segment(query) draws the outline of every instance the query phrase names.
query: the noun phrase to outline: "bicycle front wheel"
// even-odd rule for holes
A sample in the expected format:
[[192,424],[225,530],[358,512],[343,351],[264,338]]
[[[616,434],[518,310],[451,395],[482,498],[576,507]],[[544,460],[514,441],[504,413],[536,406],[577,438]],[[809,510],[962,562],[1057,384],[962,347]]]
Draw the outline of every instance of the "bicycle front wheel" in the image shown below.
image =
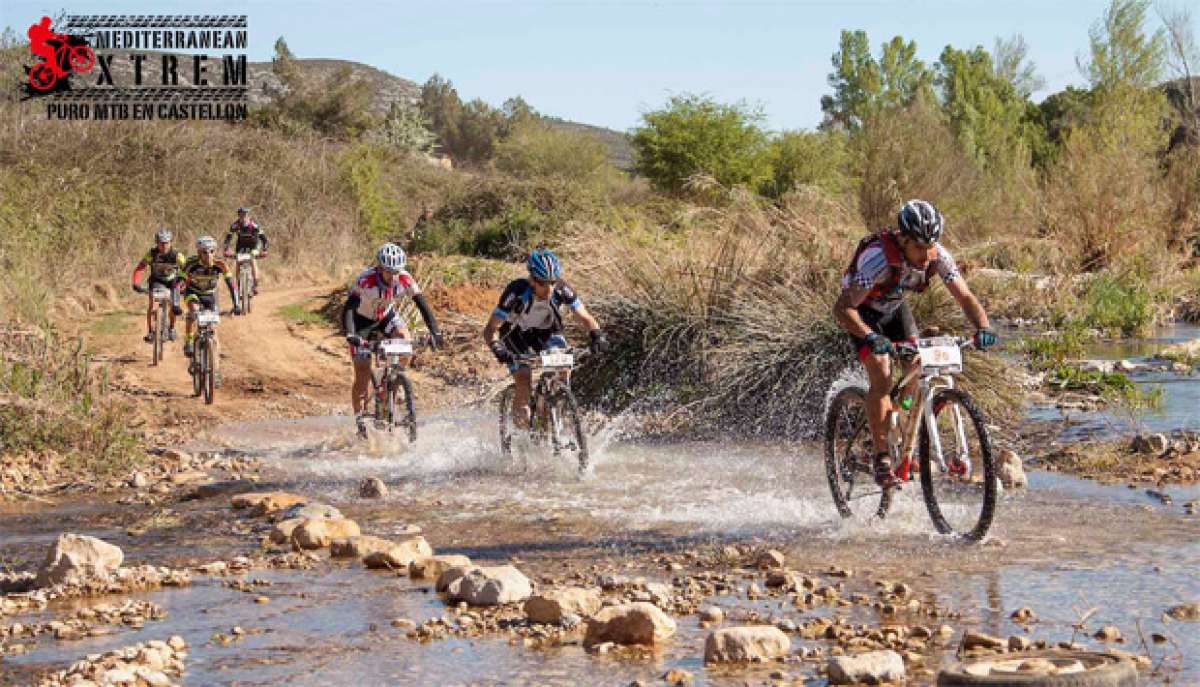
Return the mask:
[[192,373],[193,385],[193,396],[198,397],[202,395],[203,391],[204,369],[205,365],[204,360],[204,348],[202,345],[202,340],[198,336],[194,341],[193,354],[190,367]]
[[417,432],[413,396],[410,381],[405,374],[400,373],[395,376],[390,385],[390,389],[388,409],[389,419],[393,427],[405,428],[410,442],[416,442]]
[[515,389],[514,385],[509,385],[499,396],[499,433],[501,454],[506,458],[512,458],[513,423],[511,410]]
[[576,401],[571,391],[566,389],[550,397],[547,402],[547,412],[549,423],[549,429],[556,454],[574,456],[578,464],[579,474],[586,472],[589,464],[589,458],[584,427]]
[[211,339],[205,339],[203,343],[204,355],[204,363],[202,367],[204,400],[205,404],[212,404],[214,399],[215,391],[215,366],[214,353]]
[[997,500],[997,479],[991,444],[984,416],[967,393],[960,389],[939,389],[932,397],[933,428],[926,422],[920,437],[920,466],[923,495],[930,516],[936,529],[943,534],[955,535],[970,541],[978,541],[985,536],[992,522]]
[[874,451],[866,411],[866,390],[852,386],[840,390],[830,403],[825,422],[825,453],[826,473],[834,503],[840,515],[845,518],[851,517],[856,509],[863,511],[875,503],[875,514],[880,518],[885,517],[892,500],[892,490],[881,489],[873,479],[872,464]]

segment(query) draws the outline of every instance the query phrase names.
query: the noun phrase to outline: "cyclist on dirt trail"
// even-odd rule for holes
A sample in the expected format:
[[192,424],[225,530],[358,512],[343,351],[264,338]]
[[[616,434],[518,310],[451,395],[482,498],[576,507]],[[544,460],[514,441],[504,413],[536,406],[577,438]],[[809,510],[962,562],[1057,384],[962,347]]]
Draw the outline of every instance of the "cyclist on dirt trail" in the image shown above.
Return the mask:
[[182,271],[184,296],[184,301],[188,309],[186,324],[184,355],[190,358],[193,354],[193,323],[196,318],[195,312],[201,309],[219,311],[217,298],[218,281],[223,278],[231,296],[235,316],[241,313],[237,288],[233,281],[231,272],[225,263],[215,257],[217,246],[215,239],[208,236],[200,236],[196,244],[198,254],[188,259]]
[[[135,291],[149,295],[146,315],[147,333],[143,340],[149,343],[154,341],[154,328],[153,321],[155,306],[153,290],[156,285],[161,285],[170,291],[172,308],[170,309],[168,339],[173,342],[176,338],[175,325],[177,316],[182,313],[180,302],[178,286],[181,282],[181,271],[186,263],[185,256],[171,247],[172,232],[164,227],[156,232],[156,243],[142,258],[136,266],[132,276],[132,286]],[[149,283],[145,287],[140,283],[142,273],[149,270]]]
[[886,418],[892,409],[889,395],[891,375],[889,355],[894,352],[893,343],[917,344],[918,328],[904,294],[906,290],[924,292],[934,275],[938,275],[976,330],[972,341],[978,349],[985,349],[997,343],[997,336],[990,330],[987,314],[962,277],[952,256],[939,242],[944,228],[943,216],[931,203],[915,199],[904,203],[897,216],[898,229],[886,228],[861,240],[842,280],[842,291],[833,308],[833,315],[837,323],[848,332],[868,375],[870,387],[866,401],[866,411],[875,452],[874,473],[877,482],[886,487],[894,481],[893,468],[887,448]]
[[403,249],[392,243],[386,243],[377,250],[377,264],[364,270],[353,282],[342,312],[342,318],[354,368],[354,378],[351,393],[358,434],[366,435],[366,418],[363,414],[366,408],[371,374],[371,339],[386,337],[410,338],[407,324],[396,308],[396,300],[404,294],[412,298],[431,336],[431,344],[435,349],[443,347],[443,339],[432,311],[414,278],[406,270],[406,257]]
[[499,362],[507,365],[515,383],[512,413],[513,423],[520,428],[529,427],[529,398],[532,374],[529,366],[515,362],[515,356],[555,348],[567,348],[560,308],[567,305],[575,317],[588,328],[592,352],[601,352],[607,349],[607,341],[599,325],[570,286],[561,277],[562,271],[560,261],[554,253],[544,248],[537,248],[530,255],[527,262],[529,278],[520,278],[508,284],[483,331],[483,339]]
[[[237,210],[238,219],[233,222],[225,236],[223,244],[224,257],[235,257],[235,253],[251,253],[259,250],[258,257],[266,258],[268,254],[268,241],[267,237],[259,225],[249,217],[250,208],[242,207]],[[253,285],[252,294],[257,296],[259,292],[259,278],[257,268],[257,258],[251,258],[251,272],[253,279]],[[232,240],[236,236],[237,241],[233,252],[229,247]]]

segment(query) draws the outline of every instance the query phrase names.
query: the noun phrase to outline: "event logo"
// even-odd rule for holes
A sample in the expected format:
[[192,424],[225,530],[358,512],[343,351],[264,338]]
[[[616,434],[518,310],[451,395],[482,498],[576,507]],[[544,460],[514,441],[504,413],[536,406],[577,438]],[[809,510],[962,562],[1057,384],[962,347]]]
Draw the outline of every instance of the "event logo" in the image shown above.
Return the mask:
[[47,118],[77,120],[246,119],[249,96],[246,15],[67,15],[61,27],[54,27],[48,16],[29,27],[30,53],[41,60],[25,67],[27,78],[21,86],[25,100],[36,98],[47,104]]

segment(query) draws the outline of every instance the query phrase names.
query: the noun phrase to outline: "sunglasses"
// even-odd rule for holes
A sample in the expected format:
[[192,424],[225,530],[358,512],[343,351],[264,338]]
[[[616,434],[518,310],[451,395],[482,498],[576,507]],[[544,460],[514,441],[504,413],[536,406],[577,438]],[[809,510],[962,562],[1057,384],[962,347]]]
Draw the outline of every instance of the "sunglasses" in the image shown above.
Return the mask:
[[533,278],[532,281],[536,284],[540,286],[550,287],[555,285],[557,282],[557,280],[546,280],[537,278]]

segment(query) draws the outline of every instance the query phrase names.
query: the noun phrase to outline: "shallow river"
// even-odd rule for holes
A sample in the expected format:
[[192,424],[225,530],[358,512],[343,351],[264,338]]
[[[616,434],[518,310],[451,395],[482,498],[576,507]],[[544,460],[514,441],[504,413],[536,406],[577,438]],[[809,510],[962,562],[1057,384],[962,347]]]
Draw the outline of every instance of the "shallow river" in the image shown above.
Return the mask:
[[[333,502],[371,534],[386,536],[408,523],[421,524],[430,543],[441,553],[464,553],[481,562],[515,561],[534,578],[583,563],[664,580],[670,576],[654,563],[654,553],[723,542],[760,542],[784,549],[793,568],[817,573],[835,564],[856,569],[851,588],[877,577],[910,581],[920,594],[964,611],[964,620],[952,623],[1004,636],[1023,632],[1007,618],[1016,607],[1031,606],[1042,619],[1029,636],[1057,641],[1072,639],[1074,621],[1093,608],[1088,629],[1114,623],[1129,640],[1120,648],[1138,651],[1138,632],[1163,632],[1179,645],[1184,657],[1183,673],[1170,674],[1176,684],[1200,684],[1200,624],[1161,621],[1166,606],[1200,599],[1200,520],[1130,489],[1102,486],[1048,473],[1032,473],[1029,491],[1004,497],[988,543],[964,547],[934,535],[917,491],[902,494],[887,521],[842,521],[831,504],[819,454],[809,445],[650,444],[615,439],[616,432],[594,436],[594,469],[582,480],[547,456],[532,456],[525,465],[502,465],[494,447],[494,420],[481,412],[425,419],[417,444],[350,449],[348,417],[318,418],[226,427],[218,440],[270,458],[277,486]],[[388,625],[396,616],[417,620],[443,615],[444,605],[424,586],[336,562],[312,572],[256,571],[250,577],[271,580],[269,605],[222,586],[220,578],[196,577],[192,588],[139,594],[166,607],[171,616],[137,631],[75,642],[43,641],[29,654],[0,661],[0,682],[107,648],[181,633],[191,645],[186,684],[627,684],[636,678],[656,684],[665,670],[678,665],[696,673],[699,684],[763,683],[770,669],[729,674],[705,672],[701,663],[704,635],[694,618],[677,618],[680,632],[655,659],[641,662],[589,655],[576,645],[548,651],[511,646],[502,638],[413,643]],[[149,540],[130,539],[118,525],[94,525],[88,530],[124,547],[132,562],[204,559],[240,549],[202,534]],[[0,518],[0,539],[19,551],[40,551],[59,528],[51,514],[31,512]],[[797,621],[830,609],[802,611],[775,601],[749,602],[744,598],[716,597],[735,617],[751,608]],[[357,499],[357,484],[367,476],[382,477],[392,492],[382,503]],[[236,625],[252,633],[228,647],[209,638]],[[223,500],[180,506],[230,515]],[[1198,489],[1176,489],[1175,503],[1200,497]],[[106,522],[82,512],[67,518],[76,524]],[[811,674],[811,666],[786,666],[792,679]],[[1168,644],[1149,649],[1156,659],[1175,655]]]

